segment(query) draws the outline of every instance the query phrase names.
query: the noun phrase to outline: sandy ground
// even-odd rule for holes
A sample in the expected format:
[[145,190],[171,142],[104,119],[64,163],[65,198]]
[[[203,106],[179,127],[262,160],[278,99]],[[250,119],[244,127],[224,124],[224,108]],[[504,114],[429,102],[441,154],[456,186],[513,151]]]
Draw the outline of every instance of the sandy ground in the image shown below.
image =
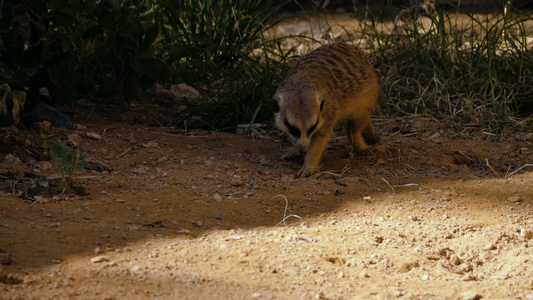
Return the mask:
[[[2,175],[10,174],[19,180],[0,180],[0,299],[400,299],[533,299],[533,166],[532,134],[507,131],[502,134],[494,134],[481,127],[450,127],[419,117],[415,119],[375,119],[374,123],[385,152],[366,156],[351,156],[346,139],[341,136],[331,141],[322,163],[323,172],[310,178],[300,179],[294,177],[302,162],[280,160],[286,143],[279,132],[268,127],[255,129],[247,135],[210,132],[186,132],[170,128],[149,126],[151,119],[97,117],[97,111],[87,116],[86,110],[70,111],[71,120],[86,127],[76,131],[39,126],[1,133],[0,161],[10,153],[21,162],[0,165]],[[44,188],[23,179],[32,174],[43,176],[51,181],[59,175],[57,168],[47,162],[50,156],[42,146],[43,140],[61,140],[68,144],[68,135],[76,132],[81,139],[79,148],[87,161],[85,170],[75,173],[74,181],[87,187],[89,194],[81,196],[52,187]],[[130,114],[141,117],[148,109],[137,105]]]

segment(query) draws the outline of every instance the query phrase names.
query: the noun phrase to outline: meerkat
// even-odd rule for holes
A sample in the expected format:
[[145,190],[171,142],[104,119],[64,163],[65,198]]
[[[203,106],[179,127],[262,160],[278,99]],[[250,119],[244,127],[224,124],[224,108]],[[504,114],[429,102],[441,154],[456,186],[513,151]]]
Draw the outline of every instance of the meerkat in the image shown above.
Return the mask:
[[305,154],[303,166],[296,175],[300,177],[307,177],[318,172],[322,155],[337,123],[343,119],[347,119],[346,130],[347,137],[356,152],[362,152],[367,150],[371,147],[365,143],[374,144],[378,141],[372,128],[370,116],[378,102],[379,90],[378,78],[370,61],[358,47],[342,43],[332,43],[323,46],[299,58],[289,71],[285,79],[279,86],[273,97],[272,104],[276,127],[285,132],[294,147],[283,158],[291,158],[300,154]]

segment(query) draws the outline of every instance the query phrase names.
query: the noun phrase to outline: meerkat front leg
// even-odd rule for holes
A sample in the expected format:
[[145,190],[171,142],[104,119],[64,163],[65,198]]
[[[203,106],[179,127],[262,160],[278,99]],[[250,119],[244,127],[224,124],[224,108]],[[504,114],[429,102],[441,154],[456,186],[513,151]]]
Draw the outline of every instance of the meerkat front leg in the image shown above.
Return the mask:
[[321,158],[333,131],[333,128],[323,128],[317,132],[313,135],[309,149],[305,156],[303,167],[298,171],[298,177],[308,177],[318,172],[319,170],[319,165]]

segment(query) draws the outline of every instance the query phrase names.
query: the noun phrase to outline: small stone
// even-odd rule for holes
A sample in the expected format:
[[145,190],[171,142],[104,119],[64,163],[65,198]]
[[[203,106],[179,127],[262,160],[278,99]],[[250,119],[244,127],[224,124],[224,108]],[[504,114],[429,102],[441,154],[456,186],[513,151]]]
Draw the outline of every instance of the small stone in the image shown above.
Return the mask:
[[520,199],[520,196],[518,195],[514,195],[510,197],[507,200],[513,203],[521,202],[524,200]]
[[133,272],[138,272],[141,268],[141,267],[137,265],[131,268],[132,273]]
[[461,293],[461,299],[468,300],[478,300],[482,298],[482,296],[477,293],[473,291],[466,291]]
[[46,170],[52,168],[52,163],[49,161],[40,161],[36,163],[35,162],[34,167],[35,167],[39,169]]
[[524,228],[521,228],[520,231],[520,236],[526,238],[524,239],[529,239],[533,238],[533,232],[532,230],[528,230]]
[[528,295],[527,293],[525,297],[528,299],[533,299],[533,293],[528,293]]
[[86,131],[85,136],[92,139],[101,140],[102,138],[103,137],[99,134],[92,132],[87,132]]
[[260,293],[253,293],[251,296],[251,298],[255,299],[263,297],[262,296],[262,294]]
[[90,259],[91,262],[94,263],[106,262],[110,261],[110,257],[109,256],[101,255],[102,256],[97,256]]
[[114,200],[116,201],[114,202],[119,203],[125,203],[126,201],[122,199],[118,198]]
[[142,144],[143,147],[146,148],[153,148],[159,146],[158,142],[154,141],[155,140],[151,140],[147,142]]
[[343,273],[341,270],[337,276],[338,279],[341,279],[345,277],[344,271]]
[[413,221],[419,221],[419,218],[418,217],[414,215],[412,215],[408,216],[409,219]]
[[197,227],[202,227],[203,225],[204,224],[200,221],[195,221],[197,222],[193,222],[193,225]]
[[68,141],[70,145],[76,148],[78,148],[80,145],[82,141],[82,137],[78,134],[74,133],[68,135]]
[[220,194],[216,193],[212,196],[215,201],[221,201],[223,200]]
[[232,179],[231,184],[233,186],[242,186],[244,183],[242,179],[238,177],[236,177]]
[[170,90],[171,94],[175,97],[181,100],[187,99],[190,103],[195,104],[199,104],[201,99],[203,98],[202,96],[197,90],[190,86],[184,83],[180,83],[182,84],[177,84],[171,85]]
[[11,255],[9,253],[1,252],[0,253],[0,265],[11,265],[13,263],[13,259]]
[[440,137],[441,134],[438,132],[436,132],[430,136],[429,137],[430,139],[434,139]]
[[7,154],[3,161],[2,162],[3,164],[12,165],[20,163],[22,161],[17,157],[15,157],[15,156],[11,154]]

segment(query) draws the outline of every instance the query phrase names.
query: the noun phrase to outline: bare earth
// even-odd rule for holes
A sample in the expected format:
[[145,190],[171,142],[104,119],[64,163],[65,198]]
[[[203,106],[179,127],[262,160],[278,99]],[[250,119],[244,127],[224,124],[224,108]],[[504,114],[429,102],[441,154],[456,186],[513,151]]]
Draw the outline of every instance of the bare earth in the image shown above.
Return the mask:
[[[294,176],[303,162],[280,160],[285,142],[276,130],[254,130],[247,136],[209,132],[186,132],[170,128],[148,126],[149,119],[128,122],[79,112],[70,115],[74,122],[87,127],[76,132],[82,137],[80,148],[87,161],[85,170],[75,173],[74,182],[87,186],[89,195],[81,196],[51,188],[40,188],[27,181],[0,181],[0,299],[402,299],[533,299],[533,179],[531,134],[511,132],[495,135],[479,127],[452,128],[423,118],[400,120],[373,120],[384,151],[365,156],[350,156],[346,140],[342,137],[331,141],[322,163],[323,174],[299,180]],[[23,178],[25,172],[58,178],[56,166],[43,170],[39,163],[50,159],[42,145],[43,140],[64,140],[73,132],[65,129],[32,127],[1,135],[0,161],[9,153],[22,160],[14,164],[0,164],[1,174],[16,174]],[[131,114],[138,116],[150,110],[139,106]],[[101,140],[87,137],[89,132],[101,134]]]

